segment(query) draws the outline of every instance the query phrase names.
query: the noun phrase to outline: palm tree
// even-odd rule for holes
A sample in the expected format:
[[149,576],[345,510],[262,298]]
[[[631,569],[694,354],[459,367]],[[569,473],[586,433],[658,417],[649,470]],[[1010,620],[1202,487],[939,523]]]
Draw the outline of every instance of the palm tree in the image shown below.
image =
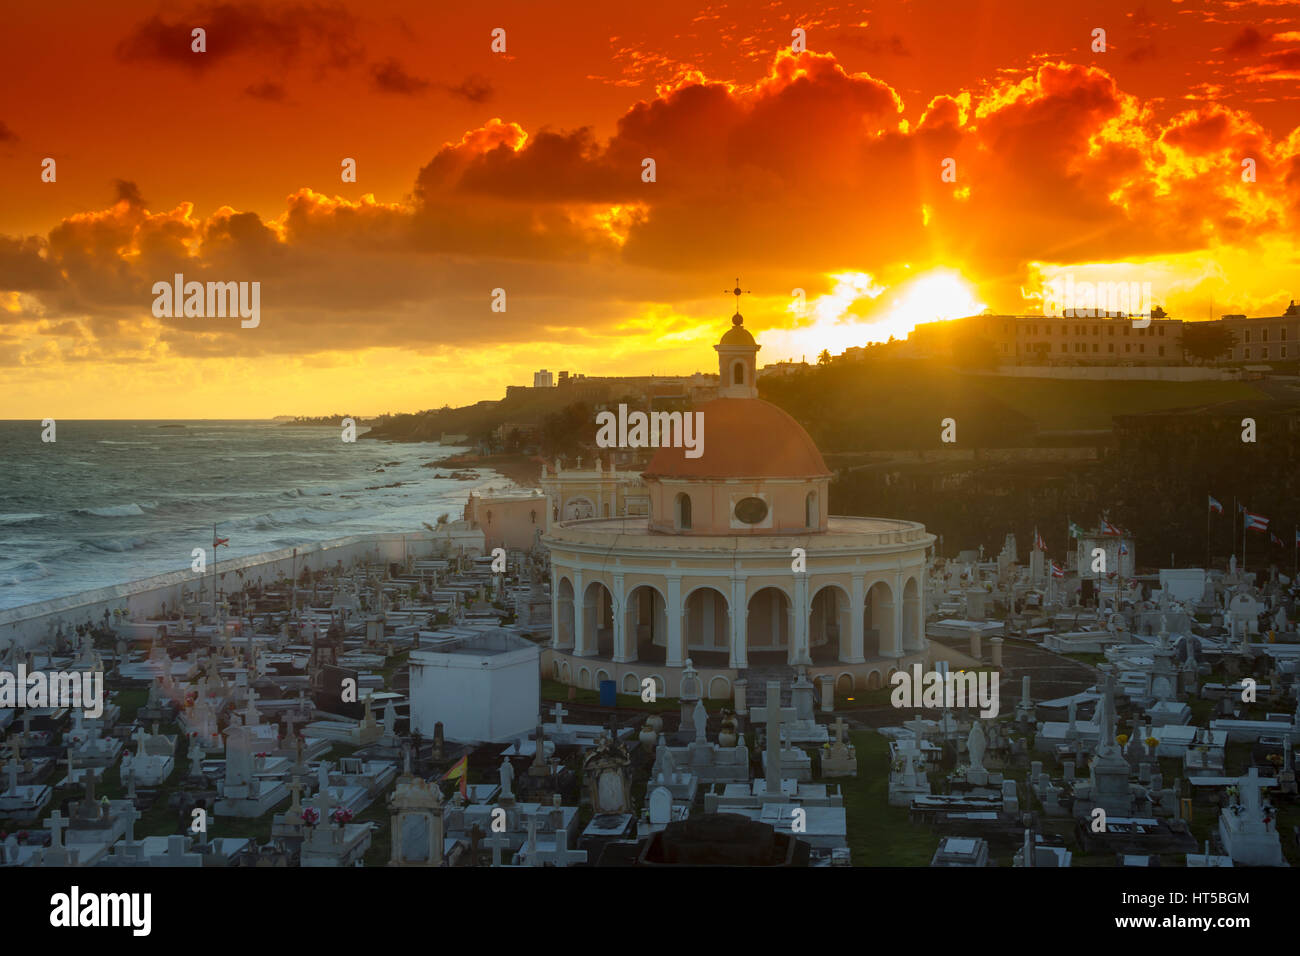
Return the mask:
[[823,349],[817,358],[818,365],[829,365],[831,362],[831,355],[827,349]]

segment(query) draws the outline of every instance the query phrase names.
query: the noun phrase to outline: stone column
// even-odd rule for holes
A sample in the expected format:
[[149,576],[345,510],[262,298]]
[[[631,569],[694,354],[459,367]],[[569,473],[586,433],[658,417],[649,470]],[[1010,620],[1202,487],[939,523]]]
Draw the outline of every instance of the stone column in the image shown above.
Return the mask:
[[970,645],[970,655],[977,662],[981,661],[982,657],[981,632],[977,630],[972,630],[969,635]]
[[667,599],[665,611],[667,628],[666,643],[666,665],[670,667],[681,667],[684,662],[684,642],[683,623],[684,609],[681,593],[681,575],[667,577]]
[[586,625],[586,583],[583,578],[583,572],[579,569],[574,571],[574,655],[581,657],[591,656],[594,652],[594,648],[589,645],[594,644],[594,633],[589,634]]
[[990,639],[990,645],[992,661],[992,666],[997,669],[1002,669],[1002,661],[1003,639],[999,637],[994,637]]
[[806,573],[795,574],[793,607],[794,621],[794,628],[790,636],[791,653],[789,662],[793,665],[811,666],[809,642],[809,616],[810,610],[808,577]]
[[847,656],[841,655],[842,662],[851,664],[864,663],[864,635],[865,589],[864,576],[855,574],[851,578],[850,601],[850,629],[849,650]]
[[559,650],[563,645],[562,635],[563,631],[560,615],[560,576],[557,569],[552,567],[552,585],[551,589],[552,605],[552,647]]
[[879,617],[892,633],[881,634],[881,656],[898,658],[902,656],[901,632],[902,628],[902,603],[899,597],[899,575],[895,575],[893,581],[887,583],[890,587],[888,599],[881,601],[879,607]]
[[819,679],[821,684],[821,709],[823,713],[831,713],[834,709],[834,696],[835,680],[833,675],[821,675]]
[[729,668],[737,669],[747,669],[747,622],[746,581],[744,577],[732,577],[731,582],[731,599],[729,603],[729,621],[731,634]]
[[628,639],[627,616],[628,609],[624,587],[624,574],[616,573],[613,577],[613,590],[611,594],[612,660],[618,663],[624,663],[635,659],[635,652],[630,654],[627,645]]
[[910,651],[922,651],[925,646],[924,584],[924,571],[916,577],[918,587],[917,596],[913,598],[903,598],[904,609],[903,620],[914,622],[915,627],[909,627],[903,634],[903,647]]

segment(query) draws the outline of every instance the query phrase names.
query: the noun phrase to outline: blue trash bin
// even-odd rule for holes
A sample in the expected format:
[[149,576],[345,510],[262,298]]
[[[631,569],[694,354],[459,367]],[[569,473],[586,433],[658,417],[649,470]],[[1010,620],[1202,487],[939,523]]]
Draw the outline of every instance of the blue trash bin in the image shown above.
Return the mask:
[[599,690],[599,702],[601,706],[616,706],[616,683],[612,680],[601,680]]

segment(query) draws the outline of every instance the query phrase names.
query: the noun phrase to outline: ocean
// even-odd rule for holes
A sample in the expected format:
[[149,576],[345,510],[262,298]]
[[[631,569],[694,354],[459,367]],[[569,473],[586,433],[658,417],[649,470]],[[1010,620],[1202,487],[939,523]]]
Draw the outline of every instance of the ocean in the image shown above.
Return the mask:
[[363,440],[344,444],[340,428],[243,421],[76,421],[58,421],[56,443],[42,443],[39,421],[0,421],[0,610],[190,567],[192,548],[203,547],[211,561],[213,524],[230,545],[219,548],[219,560],[367,532],[419,530],[445,512],[457,520],[470,490],[490,484],[504,487],[510,482],[493,472],[479,469],[480,481],[433,477],[455,469],[420,467],[463,450],[431,443],[392,443]]

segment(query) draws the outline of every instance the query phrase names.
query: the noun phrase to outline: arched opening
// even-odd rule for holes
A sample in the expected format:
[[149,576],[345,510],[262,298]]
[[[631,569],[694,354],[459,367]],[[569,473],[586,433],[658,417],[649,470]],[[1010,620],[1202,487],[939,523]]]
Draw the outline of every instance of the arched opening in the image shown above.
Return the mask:
[[557,615],[558,619],[554,622],[555,646],[559,648],[572,648],[574,643],[574,592],[572,583],[568,578],[560,577],[558,584]]
[[881,686],[881,677],[879,672],[872,670],[868,676],[866,683],[866,690],[878,690]]
[[692,509],[690,496],[684,493],[679,493],[675,500],[675,525],[678,530],[692,530]]
[[817,493],[813,491],[807,494],[805,502],[805,526],[810,529],[814,529],[819,528],[820,524]]
[[687,653],[697,665],[726,667],[730,657],[730,629],[729,608],[725,595],[717,589],[706,586],[690,591],[684,603],[683,628]]
[[655,587],[642,585],[635,588],[627,595],[626,602],[625,638],[628,645],[625,654],[625,660],[665,663],[667,658],[667,624],[665,599]]
[[917,579],[913,577],[908,579],[903,591],[903,623],[902,646],[909,650],[918,650],[924,647],[924,629],[922,617],[920,589]]
[[612,598],[608,589],[601,582],[592,582],[586,589],[584,603],[584,632],[587,637],[588,648],[594,646],[597,656],[608,658],[613,657],[613,637]]
[[745,384],[745,374],[743,362],[736,361],[733,365],[733,385],[741,385]]
[[854,677],[851,673],[845,672],[836,677],[835,688],[837,696],[849,696],[853,694],[855,687]]
[[632,695],[640,693],[640,679],[634,673],[626,673],[622,680],[621,693]]
[[790,637],[790,598],[777,587],[764,587],[756,592],[749,600],[746,631],[747,658],[750,665],[763,664],[785,664],[788,660]]
[[706,695],[708,699],[718,700],[719,699],[728,699],[731,695],[731,684],[725,677],[719,676],[714,676],[709,682]]
[[851,625],[849,595],[837,585],[828,585],[815,592],[810,605],[809,620],[809,651],[812,661],[816,664],[832,663],[849,658],[849,643],[851,639]]
[[894,633],[894,609],[893,596],[888,584],[884,582],[876,582],[867,592],[864,607],[864,655],[868,659],[896,650],[896,641]]

